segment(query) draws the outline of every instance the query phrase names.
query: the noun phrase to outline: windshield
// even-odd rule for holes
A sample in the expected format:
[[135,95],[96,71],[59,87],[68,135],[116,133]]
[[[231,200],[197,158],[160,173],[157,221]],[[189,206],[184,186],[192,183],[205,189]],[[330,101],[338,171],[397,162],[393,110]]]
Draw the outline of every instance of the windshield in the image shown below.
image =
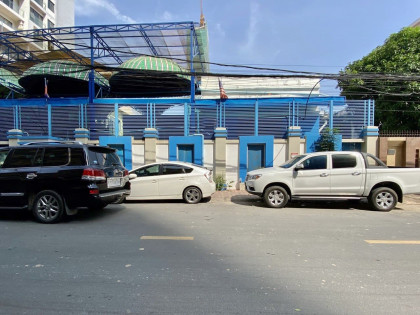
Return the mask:
[[294,165],[299,161],[303,159],[303,158],[307,156],[305,155],[300,155],[296,156],[287,161],[283,164],[278,167],[286,168],[289,168]]

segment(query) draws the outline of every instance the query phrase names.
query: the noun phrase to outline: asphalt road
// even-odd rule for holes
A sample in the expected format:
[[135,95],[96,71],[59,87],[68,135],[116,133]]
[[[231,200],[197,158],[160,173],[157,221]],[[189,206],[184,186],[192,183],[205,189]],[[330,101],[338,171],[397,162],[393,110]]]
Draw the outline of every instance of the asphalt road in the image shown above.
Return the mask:
[[265,208],[254,196],[238,196],[230,202],[216,200],[196,205],[187,205],[181,202],[144,202],[110,206],[101,211],[90,212],[86,210],[60,224],[46,225],[37,223],[23,212],[0,211],[0,314],[7,314],[420,314],[420,211],[397,209],[390,212],[375,212],[368,210],[365,204],[327,203],[292,204],[288,208],[278,210]]

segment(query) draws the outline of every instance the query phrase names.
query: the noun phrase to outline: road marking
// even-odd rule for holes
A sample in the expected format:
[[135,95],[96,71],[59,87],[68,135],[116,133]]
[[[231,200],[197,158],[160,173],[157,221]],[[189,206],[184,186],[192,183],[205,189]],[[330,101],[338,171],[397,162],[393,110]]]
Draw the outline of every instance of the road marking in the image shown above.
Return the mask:
[[190,236],[141,236],[140,239],[145,240],[194,240],[194,237]]
[[413,245],[420,245],[420,240],[366,240],[364,241],[370,244],[396,244]]

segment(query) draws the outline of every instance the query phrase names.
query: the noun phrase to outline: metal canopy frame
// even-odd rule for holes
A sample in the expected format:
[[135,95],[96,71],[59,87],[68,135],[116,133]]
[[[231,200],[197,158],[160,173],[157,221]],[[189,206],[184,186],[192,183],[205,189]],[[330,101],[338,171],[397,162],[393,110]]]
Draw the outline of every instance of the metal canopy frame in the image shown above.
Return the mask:
[[[89,102],[92,103],[94,98],[94,67],[109,73],[109,69],[113,69],[129,59],[142,55],[147,55],[171,59],[192,73],[196,70],[206,73],[207,65],[205,47],[201,46],[195,29],[200,27],[199,23],[191,22],[170,22],[162,23],[125,24],[63,27],[5,32],[0,33],[0,66],[8,69],[19,75],[34,64],[55,59],[62,59],[71,60],[83,65],[91,66],[91,75],[89,79]],[[195,79],[192,75],[191,80],[191,101],[194,101]]]

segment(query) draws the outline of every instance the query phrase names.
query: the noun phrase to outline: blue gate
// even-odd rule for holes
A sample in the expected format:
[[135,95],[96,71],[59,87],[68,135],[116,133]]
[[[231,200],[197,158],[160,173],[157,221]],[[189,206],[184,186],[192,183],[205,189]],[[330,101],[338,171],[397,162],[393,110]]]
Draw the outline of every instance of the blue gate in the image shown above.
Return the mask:
[[248,147],[248,160],[247,171],[251,171],[260,168],[264,167],[265,163],[264,162],[265,158],[264,155],[265,149],[265,145],[263,144],[249,144]]

